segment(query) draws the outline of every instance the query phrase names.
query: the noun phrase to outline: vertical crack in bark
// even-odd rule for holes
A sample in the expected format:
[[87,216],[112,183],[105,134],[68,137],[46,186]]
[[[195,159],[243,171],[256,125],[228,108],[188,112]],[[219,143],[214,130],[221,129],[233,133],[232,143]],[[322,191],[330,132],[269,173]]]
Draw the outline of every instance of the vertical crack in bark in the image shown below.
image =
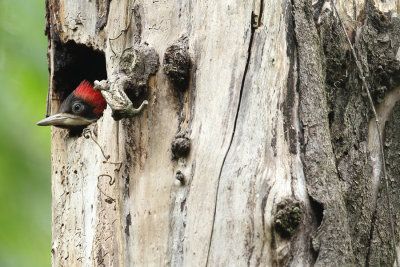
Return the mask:
[[296,48],[293,13],[292,6],[290,1],[287,2],[286,26],[287,30],[286,37],[287,46],[286,50],[286,54],[289,60],[289,67],[288,76],[286,84],[287,91],[286,92],[286,96],[283,102],[283,117],[284,121],[283,124],[285,136],[285,141],[289,142],[289,152],[292,154],[297,154],[298,136],[299,126],[295,126],[296,122],[298,119],[297,108],[298,110],[298,69],[298,58]]
[[371,222],[371,226],[370,230],[369,241],[368,248],[365,260],[366,260],[364,266],[369,267],[369,264],[371,256],[371,243],[373,239],[373,234],[375,229],[376,215],[376,210],[374,210]]
[[[212,226],[210,238],[207,255],[206,266],[208,266],[209,259],[214,231],[217,205],[222,171],[227,157],[231,148],[235,134],[241,103],[243,91],[248,70],[250,63],[253,43],[256,27],[253,27],[252,23],[250,23],[251,31],[248,49],[247,55],[247,59],[242,80],[240,89],[238,105],[237,105],[234,123],[232,134],[230,139],[229,144],[223,159],[219,173],[216,194],[215,199],[214,212],[212,222]],[[263,7],[264,1],[260,0],[260,13],[257,21],[259,27],[262,18]],[[252,11],[251,18],[251,22],[253,22],[254,14]]]

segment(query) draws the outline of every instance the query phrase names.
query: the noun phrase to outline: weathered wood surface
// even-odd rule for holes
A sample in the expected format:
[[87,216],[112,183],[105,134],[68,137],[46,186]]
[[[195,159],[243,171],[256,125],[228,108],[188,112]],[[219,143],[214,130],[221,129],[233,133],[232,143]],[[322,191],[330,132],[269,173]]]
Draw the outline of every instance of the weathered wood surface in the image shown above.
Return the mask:
[[[323,28],[332,17],[329,4],[318,1],[312,4],[323,6],[319,15],[313,23],[310,1],[178,1],[174,0],[144,1],[96,1],[48,0],[47,31],[49,38],[50,87],[49,92],[51,112],[56,112],[61,100],[55,81],[55,42],[72,40],[105,53],[108,76],[118,71],[118,57],[124,49],[139,43],[153,47],[160,56],[160,69],[149,81],[148,106],[141,116],[114,122],[109,108],[98,122],[90,126],[94,138],[110,158],[106,163],[100,149],[91,138],[70,135],[67,130],[52,128],[52,160],[53,222],[52,266],[306,266],[330,264],[360,265],[377,262],[370,255],[370,241],[361,239],[368,235],[375,239],[373,226],[380,220],[375,213],[376,205],[386,206],[377,192],[380,172],[376,138],[371,118],[365,115],[359,129],[370,134],[356,136],[364,149],[359,156],[367,166],[359,187],[348,181],[342,162],[353,162],[340,154],[341,147],[335,143],[339,119],[330,120],[327,112],[337,112],[329,103],[329,60],[319,38],[330,35]],[[161,68],[166,48],[186,35],[192,62],[188,91],[177,93]],[[336,4],[350,32],[360,31],[361,21],[356,22],[365,6],[364,1],[342,0]],[[192,142],[189,157],[173,160],[171,154],[171,143],[177,133],[186,133]],[[399,90],[387,87],[388,94],[378,109],[384,127],[399,96]],[[377,2],[377,9],[397,11],[396,1]],[[358,88],[353,94],[360,100],[362,88],[357,82],[348,82]],[[186,177],[183,185],[174,177],[178,170]],[[117,40],[108,40],[119,35],[126,25],[131,25]],[[359,227],[355,222],[358,216],[366,222]],[[391,251],[378,255],[392,259]],[[367,156],[367,146],[371,151],[372,162]],[[371,180],[375,180],[375,186],[368,186]],[[349,181],[356,174],[349,172]],[[288,224],[282,230],[278,224]],[[353,70],[350,77],[357,80]],[[355,211],[347,205],[354,203]],[[396,40],[393,49],[399,47]]]

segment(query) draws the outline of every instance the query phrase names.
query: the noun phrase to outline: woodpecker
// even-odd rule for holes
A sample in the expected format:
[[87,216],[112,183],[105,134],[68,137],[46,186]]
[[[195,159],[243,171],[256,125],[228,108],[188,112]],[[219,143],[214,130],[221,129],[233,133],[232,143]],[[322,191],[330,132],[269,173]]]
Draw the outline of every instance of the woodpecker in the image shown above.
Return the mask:
[[53,126],[70,129],[78,127],[84,127],[98,120],[102,115],[107,104],[100,91],[95,90],[90,82],[83,80],[78,86],[62,103],[57,114],[48,117],[38,122],[37,125],[42,126]]

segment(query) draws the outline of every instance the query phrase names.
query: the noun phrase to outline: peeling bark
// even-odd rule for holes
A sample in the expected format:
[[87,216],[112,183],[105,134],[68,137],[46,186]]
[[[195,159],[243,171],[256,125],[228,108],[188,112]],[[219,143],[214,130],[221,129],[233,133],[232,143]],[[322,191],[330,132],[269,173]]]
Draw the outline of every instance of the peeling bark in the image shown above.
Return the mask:
[[319,254],[315,266],[325,266],[329,264],[340,266],[354,265],[354,260],[349,230],[349,223],[335,162],[329,129],[326,95],[324,90],[325,78],[325,71],[323,67],[324,59],[321,43],[316,30],[313,26],[313,13],[309,1],[293,1],[296,39],[298,46],[299,68],[299,115],[302,127],[303,138],[301,148],[304,155],[303,162],[308,194],[323,207],[323,214],[322,221],[312,241],[313,249]]

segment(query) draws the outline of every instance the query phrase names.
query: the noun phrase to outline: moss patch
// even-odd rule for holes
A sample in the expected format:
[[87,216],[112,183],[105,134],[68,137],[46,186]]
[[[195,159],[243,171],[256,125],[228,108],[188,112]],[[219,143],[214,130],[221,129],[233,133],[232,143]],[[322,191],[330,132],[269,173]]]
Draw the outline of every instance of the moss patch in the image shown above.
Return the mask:
[[300,202],[290,199],[286,199],[282,201],[277,205],[277,210],[275,216],[274,223],[274,227],[276,231],[281,237],[286,238],[291,238],[295,232],[301,220],[302,212]]

